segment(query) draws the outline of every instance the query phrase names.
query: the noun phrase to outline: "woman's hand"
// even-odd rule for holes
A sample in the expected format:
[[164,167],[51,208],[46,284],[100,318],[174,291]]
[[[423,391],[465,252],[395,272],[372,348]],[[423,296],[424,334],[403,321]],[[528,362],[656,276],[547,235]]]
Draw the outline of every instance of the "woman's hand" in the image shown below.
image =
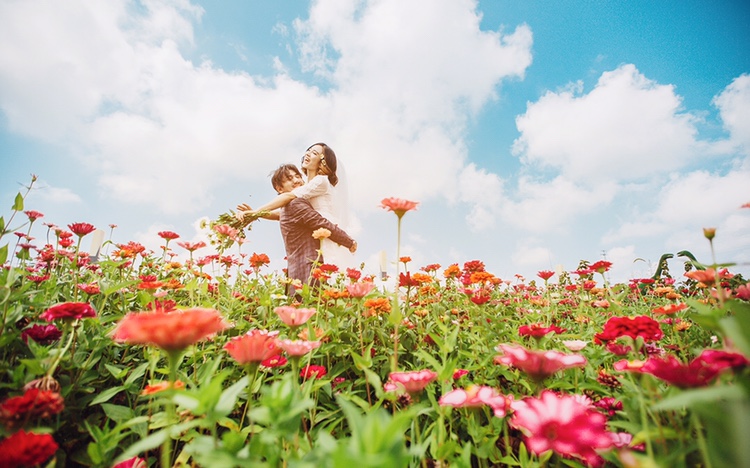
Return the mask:
[[245,217],[249,215],[254,215],[255,213],[249,205],[245,203],[244,203],[237,205],[237,211],[236,216],[240,221],[244,220]]

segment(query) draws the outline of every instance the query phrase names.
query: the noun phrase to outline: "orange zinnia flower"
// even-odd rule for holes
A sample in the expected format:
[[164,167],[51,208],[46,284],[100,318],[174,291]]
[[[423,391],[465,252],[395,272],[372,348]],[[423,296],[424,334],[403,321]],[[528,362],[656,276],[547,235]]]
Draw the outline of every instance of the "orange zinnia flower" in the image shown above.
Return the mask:
[[112,335],[115,341],[132,344],[155,345],[167,351],[177,351],[204,339],[211,337],[218,332],[226,329],[231,326],[216,309],[194,308],[169,312],[159,311],[153,311],[128,314],[119,322]]
[[172,384],[167,381],[162,381],[151,385],[147,385],[141,393],[142,396],[150,395],[167,390],[171,388],[176,389],[181,389],[185,387],[184,381],[177,380]]
[[400,218],[408,211],[415,210],[419,203],[398,198],[386,198],[381,201],[381,207],[388,210],[393,212]]
[[265,330],[260,330],[254,329],[243,335],[234,338],[223,347],[239,364],[259,363],[275,356],[279,355],[281,351],[278,345],[277,331],[269,332]]

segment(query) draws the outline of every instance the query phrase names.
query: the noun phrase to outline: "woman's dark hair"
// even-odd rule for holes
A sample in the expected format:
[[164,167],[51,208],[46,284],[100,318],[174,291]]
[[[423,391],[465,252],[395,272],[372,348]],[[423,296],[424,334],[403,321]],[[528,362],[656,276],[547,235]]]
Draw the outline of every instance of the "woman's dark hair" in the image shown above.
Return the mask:
[[307,150],[315,146],[321,146],[323,149],[323,156],[322,160],[324,160],[326,165],[331,172],[327,177],[331,185],[334,186],[338,183],[338,176],[336,175],[337,167],[337,158],[335,153],[326,143],[319,142],[310,146]]

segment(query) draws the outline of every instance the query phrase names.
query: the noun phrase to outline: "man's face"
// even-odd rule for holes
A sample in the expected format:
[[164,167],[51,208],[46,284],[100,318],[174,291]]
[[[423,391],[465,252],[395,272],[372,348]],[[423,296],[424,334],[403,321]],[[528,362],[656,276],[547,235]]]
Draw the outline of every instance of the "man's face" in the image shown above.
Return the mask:
[[286,174],[281,184],[281,187],[276,187],[279,193],[291,192],[294,188],[304,185],[304,181],[300,175],[290,169]]

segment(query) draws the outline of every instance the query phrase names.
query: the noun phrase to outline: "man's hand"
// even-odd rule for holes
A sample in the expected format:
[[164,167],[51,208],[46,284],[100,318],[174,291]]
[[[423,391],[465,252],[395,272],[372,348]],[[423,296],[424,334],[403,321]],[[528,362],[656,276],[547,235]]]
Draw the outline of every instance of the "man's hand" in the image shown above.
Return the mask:
[[353,244],[349,249],[351,253],[355,253],[357,249],[357,243],[355,240]]

